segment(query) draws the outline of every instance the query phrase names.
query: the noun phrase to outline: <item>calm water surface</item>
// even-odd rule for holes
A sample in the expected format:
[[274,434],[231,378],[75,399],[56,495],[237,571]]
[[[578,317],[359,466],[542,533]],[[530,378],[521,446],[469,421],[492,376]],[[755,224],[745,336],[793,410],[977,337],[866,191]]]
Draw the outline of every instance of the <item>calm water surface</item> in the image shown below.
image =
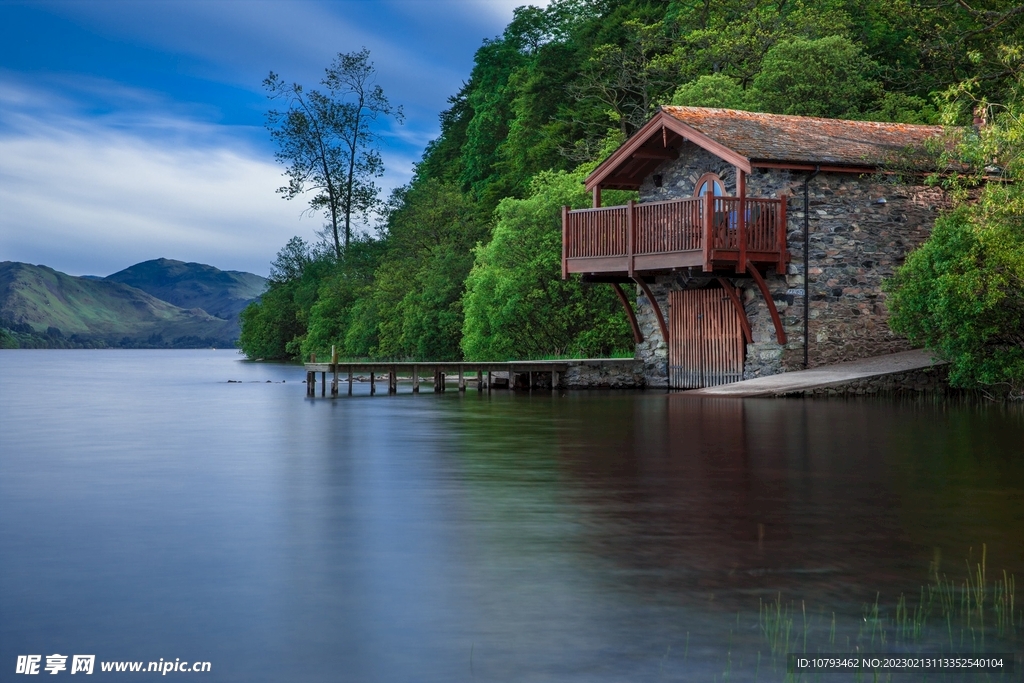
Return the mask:
[[[1024,574],[1024,416],[1015,410],[887,401],[701,400],[660,393],[408,394],[370,396],[362,384],[353,398],[306,400],[301,367],[244,363],[233,351],[0,351],[0,681],[14,680],[18,654],[95,654],[98,661],[209,660],[211,673],[167,675],[202,681],[473,681],[781,680],[771,665],[759,606],[778,599],[800,630],[822,635],[835,613],[841,639],[853,635],[876,596],[885,610],[929,581],[929,565],[960,580],[986,543],[988,572]],[[87,680],[151,680],[154,674],[100,673]]]

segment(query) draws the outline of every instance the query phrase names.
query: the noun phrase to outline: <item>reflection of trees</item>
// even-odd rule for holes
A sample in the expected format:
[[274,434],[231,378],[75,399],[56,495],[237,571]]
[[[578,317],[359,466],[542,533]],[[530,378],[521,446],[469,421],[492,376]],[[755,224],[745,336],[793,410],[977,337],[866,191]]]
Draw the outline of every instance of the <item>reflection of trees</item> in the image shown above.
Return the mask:
[[959,411],[880,400],[707,400],[678,395],[595,394],[503,400],[463,406],[447,429],[468,513],[481,523],[491,551],[518,562],[527,556],[555,558],[579,567],[581,581],[607,581],[657,597],[731,604],[731,609],[750,609],[758,595],[777,593],[836,609],[847,603],[855,612],[878,591],[894,600],[901,590],[915,591],[924,581],[936,545],[950,562],[961,562],[968,546],[989,542],[990,566],[1020,571],[1024,562],[1024,514],[1019,493],[1023,463],[1011,453],[1023,430],[1020,419],[993,412]]
[[[905,434],[928,429],[940,434],[958,427],[945,423],[939,410],[915,410],[880,401],[708,400],[675,395],[664,398],[649,396],[634,400],[621,417],[581,415],[577,429],[560,434],[561,463],[572,479],[567,484],[586,491],[576,498],[588,519],[586,537],[579,539],[588,552],[631,570],[631,580],[699,596],[718,591],[782,591],[797,597],[849,598],[855,604],[877,591],[915,590],[924,581],[935,538],[951,539],[990,513],[991,503],[949,518],[937,513],[927,476],[916,483],[898,475],[894,463],[913,462],[920,469],[929,461],[924,451],[895,447]],[[1001,515],[1002,530],[1023,539],[1019,514],[1016,523]]]

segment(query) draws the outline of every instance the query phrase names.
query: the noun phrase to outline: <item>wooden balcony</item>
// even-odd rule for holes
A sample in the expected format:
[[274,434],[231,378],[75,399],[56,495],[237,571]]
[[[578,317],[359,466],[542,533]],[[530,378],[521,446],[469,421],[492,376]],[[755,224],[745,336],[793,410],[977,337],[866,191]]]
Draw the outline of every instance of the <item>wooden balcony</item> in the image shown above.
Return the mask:
[[716,197],[709,194],[696,198],[577,210],[563,209],[563,245],[562,274],[564,279],[571,273],[624,278],[639,274],[670,271],[674,269],[698,267],[707,272],[729,269],[735,272],[748,271],[748,264],[758,267],[772,266],[782,275],[789,257],[786,241],[786,196],[776,199]]

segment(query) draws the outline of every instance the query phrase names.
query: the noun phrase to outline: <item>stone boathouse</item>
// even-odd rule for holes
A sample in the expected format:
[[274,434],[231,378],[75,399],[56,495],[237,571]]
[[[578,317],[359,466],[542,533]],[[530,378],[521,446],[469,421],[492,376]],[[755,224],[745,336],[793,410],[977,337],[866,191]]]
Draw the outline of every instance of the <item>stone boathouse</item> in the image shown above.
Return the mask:
[[[929,234],[938,211],[948,205],[941,190],[924,184],[925,173],[932,170],[927,143],[943,134],[941,127],[775,115],[721,109],[666,106],[587,177],[586,188],[593,193],[593,209],[563,210],[562,278],[577,274],[588,281],[613,285],[629,315],[648,387],[694,388],[906,350],[910,345],[889,329],[882,283]],[[623,206],[602,207],[601,189],[635,190],[640,200]],[[623,283],[637,288],[636,310],[622,289]]]

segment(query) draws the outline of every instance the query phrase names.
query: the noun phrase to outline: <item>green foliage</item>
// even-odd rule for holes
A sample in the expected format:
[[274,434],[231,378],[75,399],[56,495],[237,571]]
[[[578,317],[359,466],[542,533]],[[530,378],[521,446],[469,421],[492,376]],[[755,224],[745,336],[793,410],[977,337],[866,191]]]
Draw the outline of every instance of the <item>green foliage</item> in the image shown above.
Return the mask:
[[376,280],[372,297],[379,319],[379,341],[372,355],[387,358],[427,358],[435,360],[455,360],[461,357],[459,346],[463,319],[462,308],[463,284],[473,262],[472,247],[487,234],[484,221],[478,217],[474,203],[454,185],[432,179],[418,180],[393,197],[385,238],[389,248],[375,275]]
[[950,380],[956,385],[1024,399],[1024,190],[1021,186],[1024,176],[1024,103],[1019,95],[1009,106],[1000,109],[991,125],[962,135],[956,158],[971,165],[975,173],[959,177],[952,185],[957,196],[968,198],[973,194],[965,184],[999,172],[1009,183],[990,182],[981,189],[977,201],[962,203],[955,211],[939,219],[928,241],[908,257],[907,261],[888,284],[893,329],[922,344],[950,362]]
[[316,302],[321,284],[335,271],[336,263],[330,250],[310,248],[300,237],[293,237],[278,254],[271,268],[268,288],[260,300],[249,305],[241,314],[242,330],[238,343],[239,348],[250,358],[275,359],[288,359],[301,355],[301,345],[305,336],[310,311]]
[[720,73],[704,75],[693,81],[682,85],[676,90],[671,99],[670,104],[679,106],[712,107],[732,109],[747,109],[747,95],[740,84],[732,77]]
[[496,224],[491,242],[477,248],[475,265],[467,280],[462,348],[468,360],[500,360],[554,356],[602,356],[631,345],[630,330],[619,303],[609,287],[587,285],[577,279],[561,280],[561,246],[560,213],[563,204],[578,208],[587,205],[587,197],[580,184],[586,173],[578,171],[574,173],[552,172],[538,174],[528,198],[503,200],[496,211]]
[[763,59],[760,72],[752,81],[752,99],[760,110],[774,113],[835,118],[856,118],[870,107],[881,95],[880,84],[871,77],[878,66],[863,53],[863,49],[844,36],[828,36],[812,40],[797,38],[782,41],[771,48]]
[[[890,284],[893,329],[905,335],[914,343],[922,344],[950,362],[950,381],[956,386],[987,389],[1024,398],[1024,221],[1018,216],[1016,220],[1000,220],[983,214],[980,209],[964,206],[940,219],[927,243],[913,253]],[[987,201],[993,201],[1006,191],[988,193]]]
[[[350,244],[343,261],[331,263],[329,272],[317,275],[314,280],[320,284],[315,293],[315,302],[311,302],[306,317],[306,336],[298,335],[295,342],[302,357],[308,358],[315,353],[319,359],[329,357],[332,345],[342,357],[367,357],[376,341],[374,310],[363,305],[372,295],[373,273],[381,256],[383,245],[380,241],[364,236],[357,236]],[[357,329],[359,321],[365,326],[369,317],[369,334],[351,335],[352,330]]]
[[[939,3],[929,0],[722,0],[714,3],[677,0],[553,0],[546,8],[520,7],[501,34],[481,45],[465,84],[440,116],[440,136],[428,145],[410,184],[392,196],[376,238],[354,238],[348,251],[333,238],[330,257],[305,245],[287,255],[263,299],[244,314],[243,349],[252,357],[278,358],[328,354],[332,345],[349,357],[444,359],[598,354],[630,346],[625,321],[609,287],[560,281],[558,211],[560,204],[585,205],[577,165],[604,158],[663,103],[918,123],[936,122],[935,95],[964,80],[974,100],[1006,101],[1023,66],[1024,16],[1014,0],[973,0],[969,3]],[[970,107],[959,110],[959,124],[970,121]],[[331,192],[311,180],[305,188]],[[330,208],[330,197],[317,207]]]

